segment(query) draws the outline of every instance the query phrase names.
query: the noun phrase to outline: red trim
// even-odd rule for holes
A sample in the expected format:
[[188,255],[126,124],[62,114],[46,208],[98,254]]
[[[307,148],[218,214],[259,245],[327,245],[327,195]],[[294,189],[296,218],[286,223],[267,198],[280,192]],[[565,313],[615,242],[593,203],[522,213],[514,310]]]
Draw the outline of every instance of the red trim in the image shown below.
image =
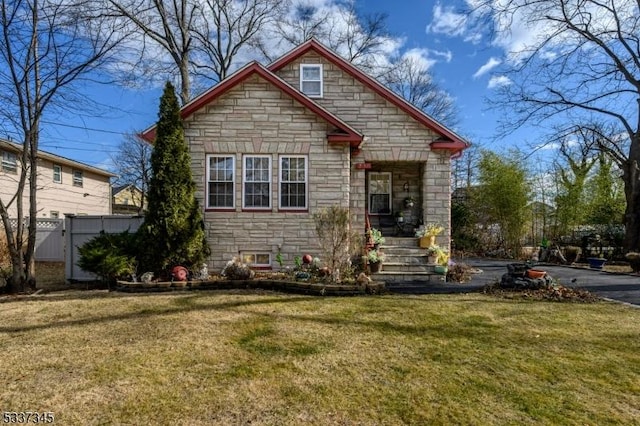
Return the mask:
[[[358,132],[346,123],[288,84],[262,65],[256,62],[251,62],[218,84],[194,99],[181,108],[181,119],[185,119],[254,74],[258,75],[322,118],[329,123],[336,127],[340,133],[345,135],[350,141],[354,140],[362,141],[363,135]],[[151,143],[155,138],[155,134],[156,124],[141,133],[140,136]]]
[[464,139],[429,116],[384,86],[355,67],[350,63],[314,39],[310,39],[297,47],[285,55],[268,66],[269,70],[276,72],[291,62],[312,50],[331,62],[372,90],[385,99],[398,107],[420,123],[451,140],[463,144],[465,150],[469,145]]
[[259,213],[273,213],[273,208],[266,208],[262,209],[250,208],[248,209],[244,208],[240,211],[242,212]]
[[457,158],[462,152],[462,151],[468,147],[464,142],[458,141],[437,140],[430,143],[431,150],[445,150],[450,151],[453,159]]
[[302,209],[298,210],[294,209],[278,209],[278,213],[309,213],[309,209],[307,207],[306,209]]

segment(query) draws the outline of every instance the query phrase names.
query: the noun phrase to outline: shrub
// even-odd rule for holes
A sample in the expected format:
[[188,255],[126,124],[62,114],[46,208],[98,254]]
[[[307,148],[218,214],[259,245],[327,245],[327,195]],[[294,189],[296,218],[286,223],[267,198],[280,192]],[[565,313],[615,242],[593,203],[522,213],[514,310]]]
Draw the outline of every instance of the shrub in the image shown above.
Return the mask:
[[253,278],[255,276],[255,272],[251,270],[249,266],[241,261],[239,257],[235,257],[230,261],[228,262],[222,271],[221,275],[231,280],[244,280]]
[[313,215],[317,235],[322,252],[322,258],[332,272],[332,281],[341,281],[341,275],[351,270],[350,265],[351,256],[362,251],[362,239],[360,235],[352,231],[350,226],[349,209],[338,206],[330,206]]
[[473,268],[465,264],[460,263],[452,265],[448,268],[447,275],[447,281],[452,282],[464,283],[470,281],[472,277]]
[[109,284],[115,283],[117,279],[129,278],[131,274],[135,274],[136,264],[134,253],[135,247],[135,235],[126,231],[119,234],[109,234],[102,232],[78,248],[80,256],[78,263],[79,267],[86,271],[94,273],[100,277],[105,282]]

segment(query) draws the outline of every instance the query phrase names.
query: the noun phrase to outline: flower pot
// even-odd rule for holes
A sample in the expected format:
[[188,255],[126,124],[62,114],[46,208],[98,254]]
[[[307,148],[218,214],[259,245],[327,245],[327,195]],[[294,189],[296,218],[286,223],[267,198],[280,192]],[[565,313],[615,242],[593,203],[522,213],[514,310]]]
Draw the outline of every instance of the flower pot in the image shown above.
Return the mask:
[[428,264],[436,264],[437,262],[437,256],[433,255],[435,256],[428,256],[427,259]]
[[587,260],[589,264],[590,268],[599,270],[603,269],[603,267],[606,261],[606,259],[602,258],[588,257]]
[[427,248],[436,244],[435,243],[436,236],[432,235],[428,236],[426,236],[420,237],[419,242],[419,247],[422,248]]
[[528,269],[527,271],[526,269],[526,275],[528,278],[535,279],[539,279],[543,278],[546,274],[546,272],[541,270],[532,269]]
[[372,273],[380,272],[382,268],[382,262],[377,262],[373,263],[373,262],[369,264],[371,272]]
[[434,267],[434,271],[436,274],[445,275],[447,274],[448,270],[447,266],[441,265],[437,265]]

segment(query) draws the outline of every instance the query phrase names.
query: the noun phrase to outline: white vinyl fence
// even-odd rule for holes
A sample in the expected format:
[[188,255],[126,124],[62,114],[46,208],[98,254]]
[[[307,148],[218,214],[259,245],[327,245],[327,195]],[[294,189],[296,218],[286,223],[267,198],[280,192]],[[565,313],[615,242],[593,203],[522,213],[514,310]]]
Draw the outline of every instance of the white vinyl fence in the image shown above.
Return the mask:
[[[53,219],[37,218],[35,254],[35,261],[62,262],[65,260],[64,231],[64,223],[62,219]],[[17,228],[17,219],[10,219],[13,229]]]
[[66,280],[70,282],[85,281],[95,281],[97,278],[94,274],[84,271],[77,266],[79,257],[78,248],[94,237],[99,235],[101,231],[108,233],[118,233],[126,231],[134,232],[139,228],[143,221],[143,216],[137,216],[118,215],[102,216],[93,215],[81,216],[72,216],[70,215],[65,217],[65,243],[67,248],[66,253],[65,270]]

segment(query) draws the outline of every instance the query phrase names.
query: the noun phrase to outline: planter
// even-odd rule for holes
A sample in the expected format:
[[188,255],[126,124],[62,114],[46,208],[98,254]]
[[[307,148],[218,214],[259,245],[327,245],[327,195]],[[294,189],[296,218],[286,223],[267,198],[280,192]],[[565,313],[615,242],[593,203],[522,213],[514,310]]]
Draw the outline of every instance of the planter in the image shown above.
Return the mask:
[[436,264],[437,262],[437,256],[428,256],[427,259],[428,264]]
[[437,274],[442,275],[446,275],[448,271],[448,270],[447,266],[441,265],[436,265],[434,268],[434,272]]
[[380,272],[382,269],[382,262],[377,262],[373,263],[373,262],[369,264],[371,272],[372,273]]
[[539,279],[543,278],[546,274],[546,271],[539,270],[533,269],[529,269],[527,270],[526,271],[526,275],[528,278],[535,279]]
[[427,248],[436,244],[435,243],[436,236],[432,235],[430,236],[424,236],[419,238],[419,247],[422,248]]
[[587,260],[589,264],[590,268],[599,270],[603,269],[603,267],[606,261],[606,259],[602,258],[588,257]]

